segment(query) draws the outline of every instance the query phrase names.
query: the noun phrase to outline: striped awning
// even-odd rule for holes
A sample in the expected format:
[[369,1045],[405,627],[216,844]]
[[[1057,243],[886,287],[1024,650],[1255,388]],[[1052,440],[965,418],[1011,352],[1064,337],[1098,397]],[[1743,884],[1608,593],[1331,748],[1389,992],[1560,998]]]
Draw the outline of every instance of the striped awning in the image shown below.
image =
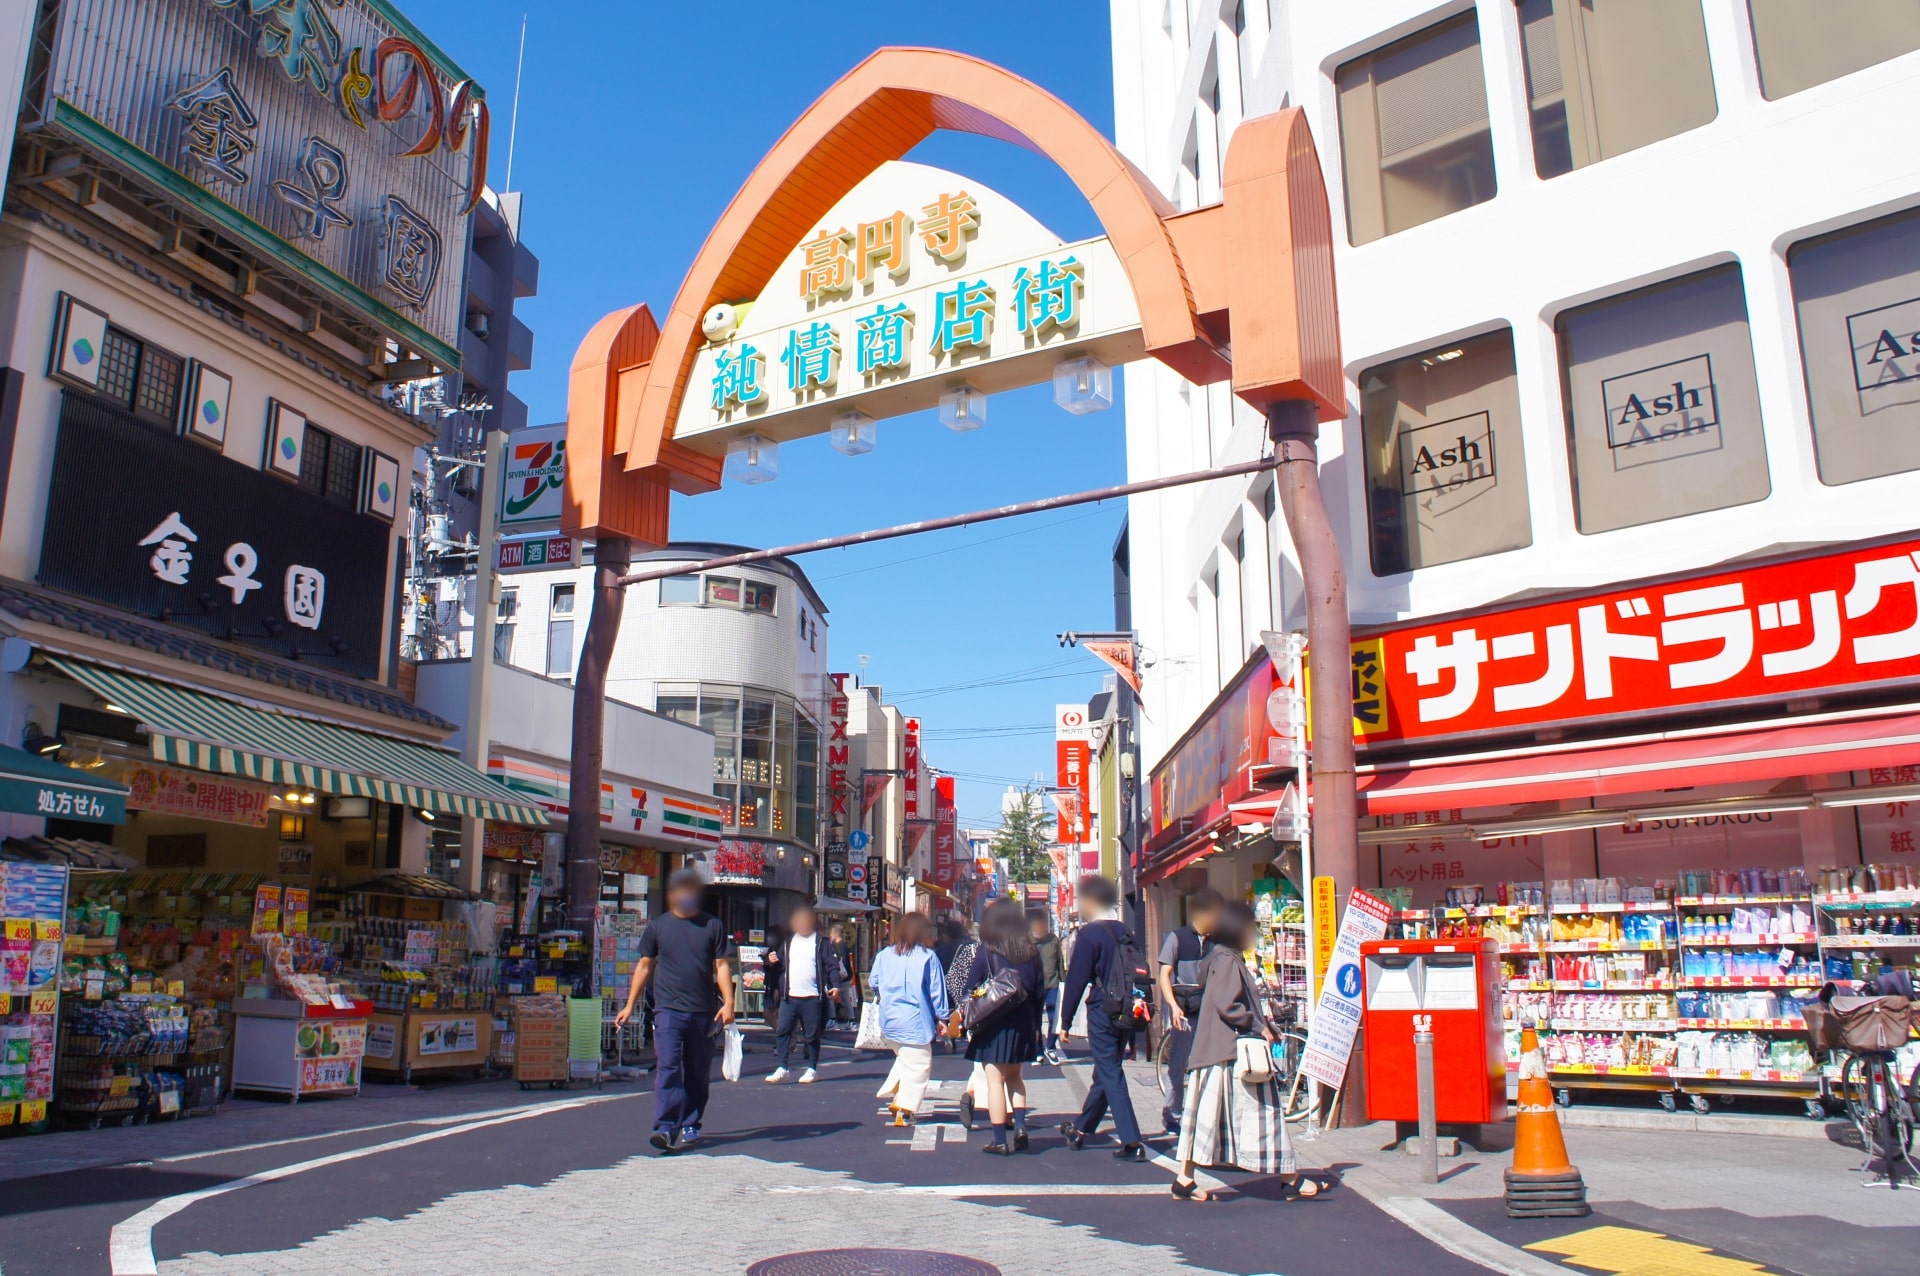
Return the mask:
[[332,794],[358,796],[430,811],[525,825],[546,826],[547,817],[449,751],[243,704],[206,692],[175,686],[62,657],[48,657],[48,663],[135,719],[150,736],[153,756],[157,761]]

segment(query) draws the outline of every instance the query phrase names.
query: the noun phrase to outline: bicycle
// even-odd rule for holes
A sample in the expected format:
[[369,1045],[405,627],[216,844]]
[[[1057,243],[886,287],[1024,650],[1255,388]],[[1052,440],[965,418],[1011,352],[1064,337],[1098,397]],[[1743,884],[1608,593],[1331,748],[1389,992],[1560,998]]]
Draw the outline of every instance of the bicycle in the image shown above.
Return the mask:
[[1883,1182],[1892,1189],[1920,1186],[1920,1166],[1912,1157],[1916,1111],[1920,1113],[1920,1068],[1902,1086],[1892,1051],[1850,1051],[1843,1056],[1837,1087],[1847,1118],[1857,1131],[1868,1158],[1859,1169],[1870,1174],[1878,1164],[1881,1175],[1869,1178],[1864,1186],[1877,1186]]
[[[1310,1106],[1310,1084],[1299,1065],[1306,1048],[1307,1038],[1304,1032],[1288,1029],[1278,1033],[1274,1042],[1275,1079],[1281,1089],[1283,1119],[1290,1124],[1306,1120]],[[1172,1034],[1163,1022],[1153,1056],[1156,1086],[1163,1095],[1169,1093],[1167,1081],[1172,1051]]]

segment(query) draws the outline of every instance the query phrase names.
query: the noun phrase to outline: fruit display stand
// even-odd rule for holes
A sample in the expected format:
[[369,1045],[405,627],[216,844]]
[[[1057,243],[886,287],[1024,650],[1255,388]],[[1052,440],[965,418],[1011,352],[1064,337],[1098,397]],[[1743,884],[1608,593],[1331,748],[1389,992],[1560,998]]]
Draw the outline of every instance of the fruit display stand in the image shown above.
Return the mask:
[[312,1004],[286,998],[244,998],[234,1002],[235,1042],[233,1069],[234,1089],[286,1095],[293,1102],[313,1094],[358,1095],[360,1082],[372,1006],[369,1002],[347,999],[348,1005]]

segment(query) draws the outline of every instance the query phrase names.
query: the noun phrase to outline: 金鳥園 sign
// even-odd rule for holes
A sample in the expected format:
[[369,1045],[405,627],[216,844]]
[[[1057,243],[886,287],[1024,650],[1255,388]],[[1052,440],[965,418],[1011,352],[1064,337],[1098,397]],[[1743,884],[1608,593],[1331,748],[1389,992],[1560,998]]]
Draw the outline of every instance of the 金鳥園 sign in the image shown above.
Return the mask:
[[1045,379],[1065,356],[1090,353],[1111,366],[1143,355],[1138,307],[1118,255],[1105,237],[1065,244],[1010,200],[970,179],[922,165],[897,161],[882,165],[828,212],[783,263],[759,298],[736,298],[709,311],[702,329],[710,344],[698,354],[675,428],[675,438],[703,451],[722,451],[728,439],[752,432],[783,440],[827,431],[834,416],[855,410],[877,419],[931,407],[951,384],[961,380],[985,394]]
[[383,0],[65,0],[56,7],[41,117],[49,126],[147,179],[203,217],[450,369],[457,368],[464,307],[466,224],[484,183],[491,120],[481,89]]

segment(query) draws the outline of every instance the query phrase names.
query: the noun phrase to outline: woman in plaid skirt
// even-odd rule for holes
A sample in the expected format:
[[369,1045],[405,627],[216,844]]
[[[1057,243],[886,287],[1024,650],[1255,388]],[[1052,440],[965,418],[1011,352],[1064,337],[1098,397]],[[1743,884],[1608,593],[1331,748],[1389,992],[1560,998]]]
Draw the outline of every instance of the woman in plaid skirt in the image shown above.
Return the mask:
[[1277,1175],[1302,1198],[1318,1195],[1318,1183],[1300,1176],[1286,1125],[1277,1079],[1255,1082],[1236,1075],[1237,1043],[1242,1036],[1256,1035],[1271,1043],[1275,1036],[1242,955],[1254,942],[1255,916],[1244,903],[1223,907],[1211,936],[1217,944],[1202,971],[1202,1004],[1194,1019],[1194,1039],[1185,1080],[1184,1120],[1178,1145],[1179,1172],[1171,1192],[1177,1199],[1204,1202],[1213,1198],[1198,1186],[1193,1173],[1195,1164]]

